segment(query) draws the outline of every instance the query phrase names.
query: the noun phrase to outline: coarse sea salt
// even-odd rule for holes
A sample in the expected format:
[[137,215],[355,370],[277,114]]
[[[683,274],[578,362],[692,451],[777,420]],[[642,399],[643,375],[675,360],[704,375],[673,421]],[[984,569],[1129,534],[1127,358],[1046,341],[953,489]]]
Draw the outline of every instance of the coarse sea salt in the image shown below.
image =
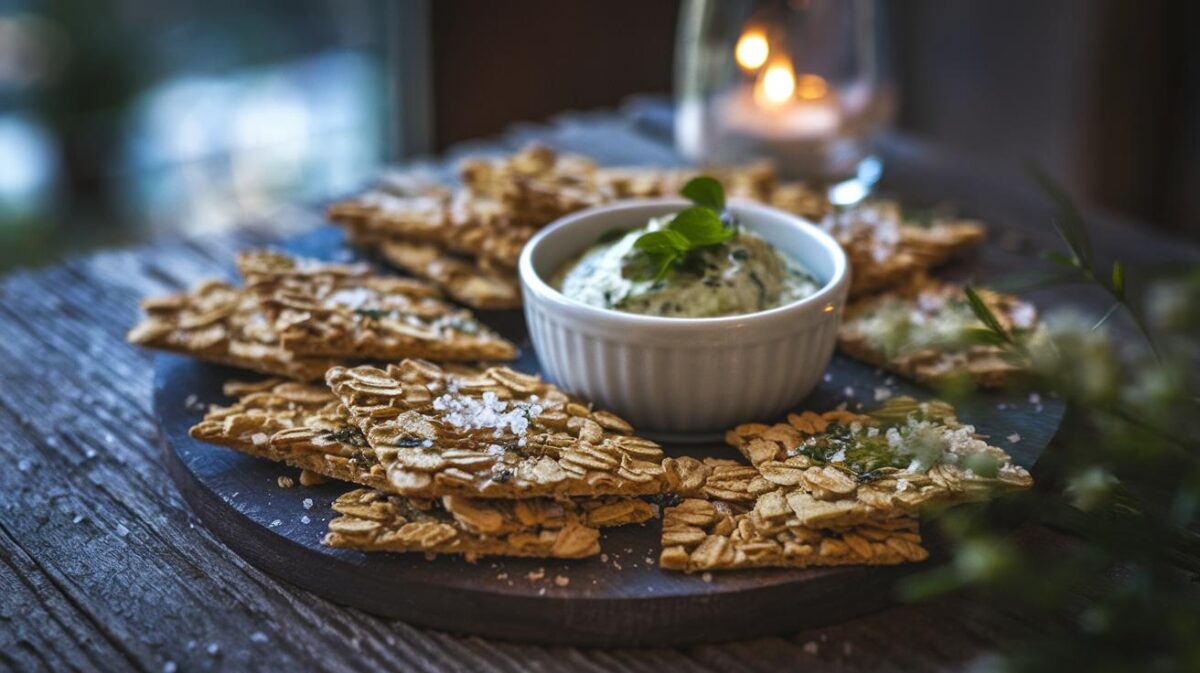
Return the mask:
[[1010,316],[1013,322],[1014,326],[1024,329],[1031,327],[1036,317],[1036,311],[1031,304],[1019,303],[1010,310]]
[[331,308],[344,307],[354,310],[360,309],[377,298],[376,292],[363,287],[354,287],[350,288],[340,289],[327,297],[324,303],[325,308]]
[[498,399],[495,393],[490,391],[484,393],[480,399],[457,394],[445,394],[435,399],[432,406],[436,410],[442,412],[444,421],[457,427],[470,430],[481,429],[494,429],[502,434],[506,430],[519,437],[524,436],[528,430],[530,419],[537,417],[544,411],[543,405],[534,402],[510,402]]

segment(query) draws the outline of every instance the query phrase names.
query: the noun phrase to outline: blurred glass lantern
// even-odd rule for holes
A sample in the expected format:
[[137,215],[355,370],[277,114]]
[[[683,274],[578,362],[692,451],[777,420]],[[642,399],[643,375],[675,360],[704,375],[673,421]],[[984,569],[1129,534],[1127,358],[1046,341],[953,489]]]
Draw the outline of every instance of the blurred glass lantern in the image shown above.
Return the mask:
[[783,175],[828,184],[835,202],[849,203],[862,198],[878,177],[882,165],[871,153],[871,141],[891,118],[894,96],[885,76],[881,39],[880,3],[876,0],[685,0],[681,12],[676,54],[677,80],[676,143],[683,156],[700,163],[731,163],[762,157],[772,159]]

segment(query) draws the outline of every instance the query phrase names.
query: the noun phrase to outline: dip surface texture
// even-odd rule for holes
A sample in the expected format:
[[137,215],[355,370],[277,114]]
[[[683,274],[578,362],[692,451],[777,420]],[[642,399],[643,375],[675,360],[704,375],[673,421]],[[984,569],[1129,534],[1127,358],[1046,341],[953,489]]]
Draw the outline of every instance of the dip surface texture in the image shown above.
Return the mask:
[[631,313],[665,317],[698,318],[746,314],[781,306],[811,295],[821,286],[807,270],[757,235],[740,228],[732,238],[722,243],[692,251],[684,263],[674,268],[663,278],[657,280],[627,271],[640,255],[633,245],[642,234],[662,229],[671,221],[668,217],[653,220],[645,227],[611,237],[593,246],[557,272],[551,280],[552,285],[568,297],[589,305]]

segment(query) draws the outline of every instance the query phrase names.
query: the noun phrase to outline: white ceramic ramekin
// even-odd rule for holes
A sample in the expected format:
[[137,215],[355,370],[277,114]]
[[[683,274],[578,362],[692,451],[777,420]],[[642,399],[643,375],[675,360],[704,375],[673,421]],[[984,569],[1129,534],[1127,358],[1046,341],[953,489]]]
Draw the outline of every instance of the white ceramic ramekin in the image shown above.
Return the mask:
[[832,356],[850,281],[847,259],[837,242],[819,228],[789,213],[748,201],[734,200],[728,204],[740,223],[796,259],[825,284],[817,293],[797,302],[758,313],[726,317],[693,319],[646,316],[593,307],[568,298],[547,283],[552,274],[609,230],[642,227],[650,218],[675,213],[691,204],[681,199],[656,199],[617,202],[568,215],[533,236],[520,257],[519,268],[525,313],[536,353],[549,380],[566,390],[623,416],[642,432],[677,435],[707,435],[743,422],[772,420],[802,400],[819,381]]

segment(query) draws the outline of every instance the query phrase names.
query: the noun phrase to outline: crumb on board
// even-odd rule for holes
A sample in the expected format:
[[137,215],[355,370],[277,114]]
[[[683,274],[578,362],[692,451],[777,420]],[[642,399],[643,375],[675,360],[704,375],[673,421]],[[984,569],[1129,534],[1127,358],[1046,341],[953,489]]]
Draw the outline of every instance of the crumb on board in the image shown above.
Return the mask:
[[307,487],[319,485],[326,483],[328,479],[322,475],[306,470],[302,470],[300,476],[299,481],[301,485]]

